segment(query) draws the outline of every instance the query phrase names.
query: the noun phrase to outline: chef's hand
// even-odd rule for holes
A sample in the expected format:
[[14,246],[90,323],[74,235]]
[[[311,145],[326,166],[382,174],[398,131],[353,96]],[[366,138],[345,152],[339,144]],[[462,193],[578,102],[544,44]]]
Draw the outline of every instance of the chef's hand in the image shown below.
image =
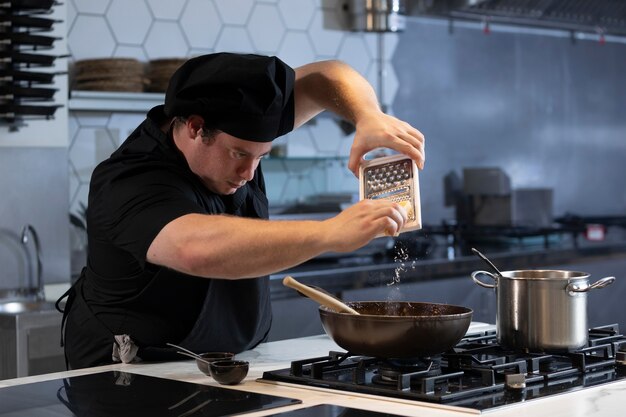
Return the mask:
[[409,124],[381,111],[375,111],[367,114],[362,114],[357,121],[355,137],[351,149],[348,167],[358,178],[359,167],[364,156],[368,152],[377,148],[389,148],[406,155],[415,161],[419,169],[423,169],[425,160],[425,149],[424,145],[425,139],[423,134]]
[[346,209],[336,216],[322,222],[323,227],[325,228],[324,235],[328,240],[329,251],[340,252],[349,252],[360,248],[376,237],[384,235],[393,236],[397,235],[408,219],[406,210],[399,204],[385,199],[377,200],[365,199]]

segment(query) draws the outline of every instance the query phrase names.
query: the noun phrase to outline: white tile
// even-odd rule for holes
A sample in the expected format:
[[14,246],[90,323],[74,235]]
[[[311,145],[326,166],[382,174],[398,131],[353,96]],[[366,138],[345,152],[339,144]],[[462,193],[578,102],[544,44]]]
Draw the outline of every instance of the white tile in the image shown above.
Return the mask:
[[322,192],[324,190],[323,175],[324,174],[315,169],[310,167],[310,163],[302,161],[290,161],[287,165],[292,165],[291,170],[287,176],[285,184],[282,192],[281,201],[288,202],[303,201],[308,196]]
[[107,126],[110,135],[114,141],[116,146],[119,146],[145,119],[145,115],[136,113],[113,113],[108,121]]
[[69,151],[69,158],[76,170],[80,182],[88,182],[96,165],[110,156],[115,149],[113,142],[106,128],[81,128],[77,135],[76,139]]
[[247,25],[247,29],[256,51],[271,54],[275,54],[285,33],[285,27],[283,22],[275,5],[263,4],[257,4],[254,8],[251,16]]
[[143,62],[147,62],[148,60],[147,56],[143,47],[142,46],[117,45],[113,53],[113,57],[126,58],[133,58]]
[[[345,31],[339,28],[338,21],[335,13],[331,11],[321,10],[317,10],[314,15],[313,19],[309,28],[309,33],[313,47],[318,57],[335,57],[345,34]],[[333,22],[336,28],[327,28],[327,25],[333,26]]]
[[180,23],[186,37],[189,43],[192,48],[213,48],[222,26],[221,20],[213,4],[204,0],[189,0],[181,16]]
[[77,15],[77,12],[75,7],[72,1],[68,1],[67,3],[67,7],[66,12],[67,10],[66,23],[66,27],[69,29],[72,25]]
[[214,52],[213,48],[190,48],[188,54],[189,58],[207,54]]
[[281,202],[284,187],[288,178],[287,173],[286,175],[284,164],[282,160],[262,160],[262,165],[266,186],[266,194],[271,204],[276,204]]
[[315,5],[313,0],[280,0],[278,3],[278,7],[288,29],[292,29],[303,30],[307,29],[315,13]]
[[[373,86],[377,94],[380,103],[387,105],[388,113],[391,111],[390,106],[393,102],[399,87],[399,83],[396,74],[390,61],[385,61],[383,64],[383,69],[382,76],[379,80],[379,71],[378,62],[374,61],[371,66],[367,78]],[[381,95],[380,86],[380,81],[382,81],[383,90]]]
[[[344,157],[349,157],[355,134],[353,133],[349,135],[343,135],[339,143],[339,146],[337,150],[337,156]],[[345,162],[346,166],[347,166],[348,161]]]
[[70,112],[68,115],[68,129],[69,145],[70,147],[79,129],[79,126],[77,118]]
[[293,131],[286,135],[287,151],[287,157],[311,157],[316,156],[317,152],[311,133],[309,126],[307,125]]
[[362,37],[358,34],[348,34],[344,40],[341,46],[337,57],[351,66],[362,75],[366,75],[369,69],[371,58],[367,47]]
[[103,14],[106,10],[111,0],[73,0],[76,10],[80,14],[84,13],[95,14]]
[[71,205],[73,202],[80,186],[80,182],[77,173],[72,164],[71,161],[68,161],[68,165],[69,189],[69,200]]
[[382,38],[383,42],[383,60],[391,60],[398,44],[400,34],[396,33],[363,33],[362,35],[368,48],[372,57],[379,58],[379,38]]
[[315,56],[308,34],[304,32],[287,31],[287,33],[283,40],[278,52],[278,57],[280,58],[292,67],[296,67],[315,61]]
[[152,17],[146,4],[142,1],[135,0],[131,1],[125,0],[112,0],[111,4],[106,13],[106,17],[114,36],[118,43],[141,45],[144,40],[152,22]]
[[184,7],[185,7],[186,1],[184,0],[146,0],[147,4],[152,12],[155,18],[162,20],[178,20]]
[[246,23],[254,5],[254,0],[215,0],[215,4],[222,19],[223,23],[242,25]]
[[187,57],[188,46],[178,23],[170,22],[156,21],[153,24],[147,36],[144,46],[149,59],[170,58]]
[[72,194],[72,199],[70,202],[70,212],[75,213],[81,213],[83,209],[83,204],[86,208],[88,201],[89,183],[82,182],[84,183],[79,183],[74,194]]
[[76,20],[68,36],[68,48],[71,52],[74,60],[94,58],[110,57],[115,47],[116,43],[103,16],[95,16],[79,15]]
[[215,52],[232,52],[249,53],[254,52],[254,47],[246,30],[245,27],[226,26],[222,29],[215,46]]
[[79,127],[105,127],[109,121],[110,113],[106,112],[92,111],[73,111],[72,113]]
[[343,192],[352,193],[355,200],[358,200],[359,190],[359,184],[358,180],[347,167],[347,163],[342,163],[339,162],[331,164],[327,169],[326,175],[333,180],[328,182],[327,192]]
[[333,156],[338,155],[339,148],[343,139],[343,135],[334,118],[332,117],[318,117],[317,124],[310,128],[313,139],[318,155]]

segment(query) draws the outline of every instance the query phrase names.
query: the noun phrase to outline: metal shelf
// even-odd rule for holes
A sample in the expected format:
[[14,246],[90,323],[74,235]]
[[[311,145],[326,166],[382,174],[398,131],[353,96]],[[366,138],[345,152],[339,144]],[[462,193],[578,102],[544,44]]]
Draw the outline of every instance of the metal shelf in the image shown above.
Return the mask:
[[145,113],[153,107],[164,103],[164,93],[141,93],[119,92],[97,91],[84,91],[74,90],[70,92],[69,107],[69,111],[100,111],[123,112],[138,112]]

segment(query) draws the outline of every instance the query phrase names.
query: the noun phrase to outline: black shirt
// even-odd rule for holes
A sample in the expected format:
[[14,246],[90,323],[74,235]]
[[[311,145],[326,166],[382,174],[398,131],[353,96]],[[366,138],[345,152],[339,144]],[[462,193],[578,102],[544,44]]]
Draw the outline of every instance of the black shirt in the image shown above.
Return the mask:
[[[139,357],[150,360],[152,348],[163,348],[166,342],[179,343],[186,340],[186,347],[198,351],[226,351],[239,352],[253,347],[266,337],[271,321],[268,277],[238,280],[208,279],[191,276],[146,262],[147,250],[159,231],[172,220],[189,213],[224,214],[260,218],[268,218],[265,186],[260,164],[253,179],[231,196],[217,195],[208,190],[192,172],[170,137],[160,130],[164,118],[161,105],[150,111],[147,118],[109,158],[97,166],[92,175],[88,204],[87,219],[89,255],[80,293],[88,309],[82,309],[82,316],[88,310],[96,317],[103,332],[99,332],[101,360],[81,360],[89,355],[84,338],[98,339],[84,330],[76,313],[70,310],[66,327],[66,353],[71,364],[74,358],[74,367],[94,365],[109,362],[113,335],[128,334],[140,348]],[[246,256],[243,247],[240,256]]]

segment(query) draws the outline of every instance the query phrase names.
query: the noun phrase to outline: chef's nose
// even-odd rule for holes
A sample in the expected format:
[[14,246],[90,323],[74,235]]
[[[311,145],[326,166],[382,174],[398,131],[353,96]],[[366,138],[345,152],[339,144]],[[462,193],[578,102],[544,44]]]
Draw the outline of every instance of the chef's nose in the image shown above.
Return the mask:
[[257,160],[253,160],[251,161],[247,161],[243,162],[241,166],[239,167],[238,174],[243,180],[248,181],[252,180],[253,179],[255,170],[258,165],[258,161]]

